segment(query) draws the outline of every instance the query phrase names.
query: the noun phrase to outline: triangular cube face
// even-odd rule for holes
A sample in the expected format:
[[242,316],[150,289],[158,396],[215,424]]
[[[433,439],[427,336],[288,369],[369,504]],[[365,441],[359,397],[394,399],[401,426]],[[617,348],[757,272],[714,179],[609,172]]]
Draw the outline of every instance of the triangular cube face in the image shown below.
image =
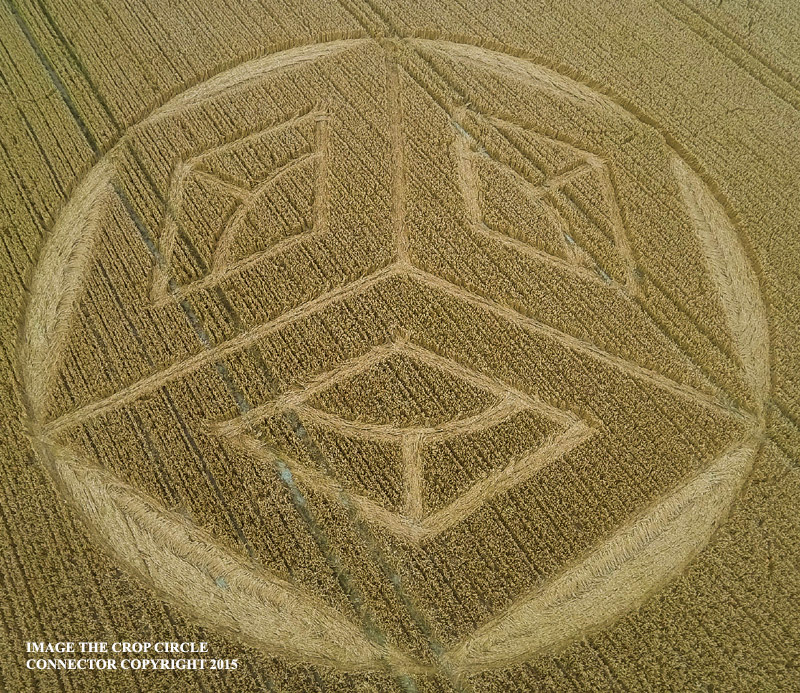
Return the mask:
[[[400,538],[417,543],[432,538],[463,520],[493,497],[523,483],[540,468],[551,463],[591,435],[591,430],[572,414],[554,408],[508,386],[421,347],[404,341],[379,347],[327,373],[298,391],[287,394],[250,415],[247,430],[233,421],[220,428],[241,444],[241,432],[258,430],[261,441],[284,451],[294,477],[335,496],[343,487],[366,519],[383,526]],[[285,423],[295,419],[294,430],[310,440],[301,453]],[[250,442],[247,452],[259,454],[259,443]]]
[[301,118],[256,132],[203,152],[192,158],[192,162],[200,169],[242,188],[253,189],[291,162],[317,150],[318,123],[316,114],[309,114]]
[[220,236],[226,243],[220,242],[216,250],[214,267],[221,268],[267,250],[283,239],[311,230],[313,226],[315,187],[319,166],[317,159],[310,154],[291,162],[255,188],[230,217]]
[[[549,180],[566,173],[592,158],[591,154],[563,141],[539,132],[495,118],[485,118],[486,122],[485,129],[493,129],[496,133],[493,140],[503,144],[503,149],[498,151],[497,159],[504,161],[503,151],[507,152],[506,156],[518,157],[520,161],[525,161],[527,166],[535,172],[526,176],[532,184],[543,184]],[[513,169],[512,159],[508,159],[509,164]]]
[[169,255],[176,282],[180,285],[185,285],[204,277],[212,266],[216,246],[228,221],[242,201],[242,192],[222,184],[216,177],[191,169],[185,169],[182,173],[179,185],[173,198],[175,218],[171,219],[167,229],[172,241]]

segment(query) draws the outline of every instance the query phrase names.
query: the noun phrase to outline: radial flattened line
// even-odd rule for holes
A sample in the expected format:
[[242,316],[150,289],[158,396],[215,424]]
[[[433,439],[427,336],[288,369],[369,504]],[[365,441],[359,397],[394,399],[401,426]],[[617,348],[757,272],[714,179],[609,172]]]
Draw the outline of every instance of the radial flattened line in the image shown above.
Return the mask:
[[727,415],[749,420],[753,418],[749,413],[727,407],[725,398],[714,396],[674,380],[662,374],[605,351],[596,345],[563,332],[538,321],[482,295],[472,293],[438,276],[415,267],[409,271],[409,275],[431,288],[448,294],[480,309],[486,310],[523,329],[549,337],[567,348],[602,361],[628,374],[636,379],[643,379],[681,398],[687,398],[700,404],[724,411]]
[[50,459],[56,477],[72,499],[85,513],[93,530],[102,536],[107,546],[121,562],[160,592],[166,593],[203,622],[233,633],[270,654],[355,671],[383,669],[413,672],[420,669],[419,665],[394,649],[371,642],[356,625],[309,593],[253,567],[249,562],[216,544],[213,538],[179,515],[163,508],[103,470],[83,463],[66,450],[60,449]]
[[450,650],[445,659],[455,670],[463,674],[520,663],[539,653],[558,647],[606,625],[639,605],[678,574],[706,543],[724,518],[732,501],[747,475],[758,447],[756,436],[739,441],[712,461],[701,474],[648,509],[629,525],[618,530],[579,561],[548,582],[538,591],[521,599],[503,614],[481,627]]
[[423,442],[423,435],[418,434],[406,436],[402,443],[402,450],[404,479],[406,494],[405,504],[403,510],[405,515],[417,522],[421,521],[423,514],[423,482],[424,477],[420,452]]
[[43,425],[46,433],[52,436],[62,427],[80,424],[84,420],[98,416],[111,409],[118,407],[156,390],[173,380],[184,377],[207,365],[223,360],[230,355],[254,345],[261,339],[293,322],[313,314],[339,300],[369,289],[397,274],[397,268],[388,266],[309,301],[232,339],[205,349],[192,356],[145,377],[104,398],[99,399],[61,416]]

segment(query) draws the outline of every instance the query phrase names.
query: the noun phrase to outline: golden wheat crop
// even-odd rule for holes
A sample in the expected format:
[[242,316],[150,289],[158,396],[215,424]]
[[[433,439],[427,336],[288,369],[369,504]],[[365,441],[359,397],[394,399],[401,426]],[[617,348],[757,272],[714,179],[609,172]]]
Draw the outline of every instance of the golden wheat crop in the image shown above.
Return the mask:
[[[778,689],[789,676],[735,675],[710,652],[717,644],[767,660],[763,643],[731,641],[720,603],[754,626],[786,653],[797,630],[745,590],[726,566],[746,564],[728,531],[743,534],[742,497],[779,477],[764,461],[797,443],[790,385],[789,330],[771,344],[780,299],[763,288],[771,194],[748,192],[708,128],[692,130],[693,106],[739,128],[700,89],[681,105],[684,69],[720,51],[783,105],[795,103],[796,81],[738,35],[725,14],[694,1],[658,0],[654,5],[685,28],[678,40],[653,10],[613,18],[586,4],[573,23],[556,10],[501,7],[482,16],[460,3],[382,5],[371,1],[163,6],[157,3],[13,2],[1,10],[0,172],[9,183],[4,223],[42,241],[3,240],[18,286],[18,320],[7,321],[19,408],[32,458],[6,476],[26,513],[39,512],[47,530],[20,529],[15,499],[0,515],[9,536],[9,580],[0,629],[10,640],[54,638],[60,619],[70,639],[209,639],[217,657],[239,657],[243,668],[206,677],[172,672],[151,680],[128,674],[3,671],[0,689],[21,690],[184,690],[489,691],[720,688]],[[619,27],[645,24],[662,53],[637,63],[640,44]],[[740,178],[765,179],[768,163],[752,155]],[[40,581],[72,574],[77,586],[49,590]],[[704,674],[679,672],[691,654]],[[768,566],[782,550],[763,540]],[[639,672],[623,653],[635,651],[643,663]],[[27,532],[38,554],[21,550]]]

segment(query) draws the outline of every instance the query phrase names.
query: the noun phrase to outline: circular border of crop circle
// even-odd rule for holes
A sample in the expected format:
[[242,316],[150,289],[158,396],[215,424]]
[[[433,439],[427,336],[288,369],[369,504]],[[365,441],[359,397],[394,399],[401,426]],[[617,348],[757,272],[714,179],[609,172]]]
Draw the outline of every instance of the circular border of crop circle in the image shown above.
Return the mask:
[[[52,378],[91,254],[92,239],[84,232],[91,227],[92,202],[109,190],[115,171],[114,156],[130,133],[189,104],[209,99],[238,83],[254,80],[284,66],[307,62],[370,39],[362,38],[307,44],[243,62],[182,91],[127,130],[78,185],[48,234],[34,273],[21,327],[18,364],[33,446],[60,489],[102,545],[133,574],[202,623],[235,636],[274,655],[354,671],[386,670],[410,673],[431,673],[429,668],[393,648],[370,642],[354,624],[310,593],[253,568],[249,563],[214,544],[213,538],[107,472],[85,462],[44,435],[46,403]],[[559,573],[542,588],[455,645],[441,657],[440,668],[461,675],[514,664],[614,621],[646,600],[683,569],[721,524],[750,470],[764,426],[763,407],[769,391],[768,350],[766,314],[755,274],[724,207],[660,128],[597,89],[531,60],[444,39],[397,39],[433,44],[452,52],[478,54],[497,64],[593,93],[661,135],[674,152],[673,169],[700,210],[715,221],[708,243],[718,244],[716,277],[717,283],[733,276],[735,286],[722,287],[724,309],[736,345],[748,352],[739,354],[759,405],[758,417],[737,448],[724,451],[705,471],[596,547],[578,566]],[[206,603],[198,604],[192,589],[209,590],[218,572],[227,587],[216,589]],[[310,636],[301,626],[310,618],[319,625],[319,633]],[[208,544],[202,559],[189,546]],[[632,558],[620,559],[623,545]],[[153,565],[155,555],[166,565]],[[143,558],[145,545],[152,559]]]

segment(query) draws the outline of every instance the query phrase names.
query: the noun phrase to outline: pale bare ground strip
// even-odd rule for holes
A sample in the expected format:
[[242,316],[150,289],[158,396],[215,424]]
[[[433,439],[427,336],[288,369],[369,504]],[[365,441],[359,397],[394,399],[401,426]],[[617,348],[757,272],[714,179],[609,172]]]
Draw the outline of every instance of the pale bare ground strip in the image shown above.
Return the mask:
[[213,538],[181,515],[167,510],[101,468],[84,463],[64,448],[52,454],[42,448],[41,453],[50,459],[55,477],[77,507],[81,508],[92,531],[98,534],[119,562],[203,623],[210,623],[278,656],[353,671],[376,670],[418,672],[422,668],[389,646],[380,646],[369,640],[357,626],[309,593],[263,571],[216,544]]
[[641,604],[684,569],[724,519],[751,466],[759,444],[754,436],[725,451],[710,463],[701,474],[650,508],[630,524],[616,531],[602,543],[536,592],[527,596],[460,642],[448,652],[445,658],[452,668],[463,675],[492,668],[509,666],[528,660],[533,654],[559,648],[575,638],[605,626]]
[[[591,260],[582,248],[579,247],[569,232],[569,227],[561,213],[558,210],[552,200],[549,198],[542,201],[543,208],[546,214],[560,230],[562,234],[564,246],[568,253],[579,268],[583,269],[577,259],[580,257],[587,263],[592,265]],[[591,273],[594,281],[596,278],[596,273]]]
[[[276,70],[297,65],[335,54],[370,39],[343,39],[317,44],[306,44],[244,62],[182,92],[151,112],[143,119],[130,127],[120,141],[131,139],[137,131],[148,127],[161,118],[176,115],[185,109],[200,103],[224,92],[262,78]],[[167,267],[171,267],[171,257],[175,239],[175,207],[170,201],[165,222],[169,225],[162,232],[161,251],[165,258]],[[165,268],[155,266],[151,294],[154,302],[159,303],[169,299],[168,285],[169,279]],[[307,117],[319,115],[313,111],[309,113],[303,113],[282,123],[275,123],[251,135],[256,136],[271,128],[292,125]],[[180,180],[173,176],[170,186],[170,200],[180,197]],[[189,153],[190,161],[201,160],[207,150]],[[177,168],[185,173],[190,164],[179,162]],[[113,162],[113,149],[104,159]],[[225,143],[216,148],[224,151],[227,146],[235,143]]]
[[[332,498],[345,497],[349,507],[353,508],[370,523],[384,527],[401,540],[411,543],[419,543],[425,539],[425,533],[421,523],[410,517],[393,511],[367,497],[353,492],[331,477],[311,467],[297,463],[292,465],[291,470],[296,478],[308,486],[326,494]],[[240,439],[234,443],[260,459],[267,461],[273,453],[258,448],[258,440],[251,439],[251,445],[247,446],[246,442]]]
[[748,261],[738,236],[722,206],[710,193],[697,176],[678,156],[672,158],[672,167],[685,206],[692,220],[706,260],[706,264],[718,289],[730,332],[742,364],[748,385],[756,396],[759,417],[763,417],[764,402],[770,387],[768,327],[766,311],[760,295],[758,280]]
[[[480,207],[478,195],[479,185],[472,163],[472,153],[467,145],[475,141],[461,125],[459,132],[460,136],[455,141],[454,147],[457,156],[459,179],[461,194],[470,223],[475,226],[481,223],[483,217]],[[458,119],[454,117],[454,122],[459,123]],[[462,130],[466,135],[461,135]],[[463,112],[463,107],[459,112]]]
[[[562,187],[573,179],[587,172],[600,169],[607,165],[606,160],[592,152],[580,149],[568,143],[557,140],[559,143],[567,145],[579,155],[582,160],[578,165],[546,178],[540,183],[534,183],[519,171],[505,164],[506,169],[516,178],[526,184],[526,192],[529,198],[534,201],[539,201],[546,197],[552,189]],[[464,123],[463,114],[467,112],[472,116],[491,126],[502,135],[501,126],[513,125],[496,117],[487,116],[480,112],[467,106],[463,106],[453,110],[452,118],[459,126],[458,133],[474,147],[480,146],[476,139],[468,130]],[[479,158],[486,155],[462,146],[460,152],[464,156]],[[509,143],[522,157],[526,157],[525,153],[504,137]]]
[[[513,71],[521,77],[528,71],[532,74],[543,76],[555,93],[560,83],[563,87],[562,93],[571,95],[579,101],[583,98],[581,94],[592,96],[602,95],[602,105],[625,117],[633,116],[643,123],[656,129],[664,138],[674,157],[679,158],[703,190],[707,191],[707,185],[698,174],[685,164],[687,156],[679,142],[662,130],[658,126],[648,115],[637,108],[635,104],[621,101],[616,97],[605,92],[601,85],[593,84],[594,92],[585,85],[575,83],[575,80],[559,71],[552,66],[543,66],[536,63],[534,58],[530,56],[516,57],[472,43],[463,42],[455,43],[442,39],[414,38],[415,43],[427,45],[441,53],[461,56],[500,71]],[[737,217],[735,213],[727,204],[709,194],[709,199],[713,201],[727,218],[728,225],[732,227],[730,220]],[[740,249],[745,263],[751,268],[750,273],[756,278],[755,287],[758,294],[757,276],[754,272],[740,241],[734,229],[735,246]],[[519,123],[520,127],[525,127],[524,123]],[[577,84],[578,90],[572,85]]]

